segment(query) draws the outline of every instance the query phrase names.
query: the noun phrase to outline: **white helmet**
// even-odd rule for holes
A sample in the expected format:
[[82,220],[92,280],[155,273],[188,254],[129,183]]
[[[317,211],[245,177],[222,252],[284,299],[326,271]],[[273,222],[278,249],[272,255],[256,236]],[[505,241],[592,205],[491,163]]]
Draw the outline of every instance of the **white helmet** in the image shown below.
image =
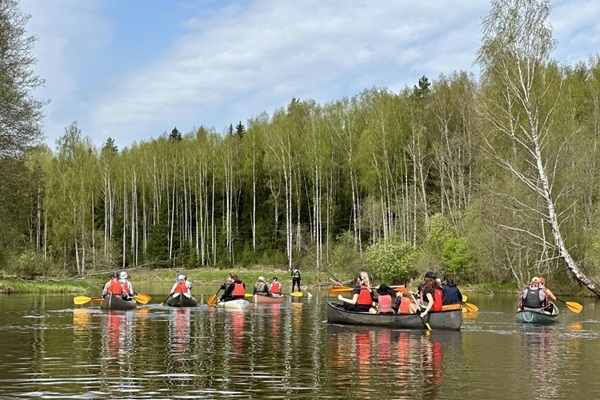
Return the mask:
[[121,280],[122,279],[127,279],[128,276],[126,272],[124,271],[122,271],[119,276]]
[[178,280],[182,281],[185,280],[185,276],[183,275],[179,275],[178,278]]
[[258,280],[261,281],[265,281],[265,278],[263,276],[259,276]]

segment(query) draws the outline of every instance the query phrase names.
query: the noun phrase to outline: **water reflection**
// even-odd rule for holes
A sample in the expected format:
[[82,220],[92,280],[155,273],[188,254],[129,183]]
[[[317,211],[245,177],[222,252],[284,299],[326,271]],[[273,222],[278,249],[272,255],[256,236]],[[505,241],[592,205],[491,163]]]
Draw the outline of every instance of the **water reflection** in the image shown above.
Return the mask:
[[[505,305],[498,301],[503,299],[471,296],[481,310],[476,320],[466,320],[463,332],[382,329],[373,327],[336,326],[326,323],[326,303],[317,295],[309,302],[304,299],[271,306],[251,306],[247,311],[230,311],[204,307],[189,309],[150,306],[127,312],[103,311],[94,306],[73,308],[72,298],[52,298],[42,303],[31,297],[3,303],[0,350],[0,398],[116,398],[137,399],[160,398],[312,398],[345,399],[352,398],[427,399],[516,398],[524,394],[533,398],[596,398],[600,387],[594,374],[600,365],[600,348],[596,345],[600,334],[599,318],[587,306],[582,314],[565,313],[555,326],[538,327],[514,323],[514,296],[505,296]],[[43,305],[32,308],[31,300]]]
[[133,317],[134,313],[127,311],[117,311],[111,310],[106,312],[102,313],[102,360],[108,360],[115,359],[127,362],[132,355],[131,349],[133,349],[135,336],[131,333],[134,331],[134,321]]
[[543,394],[543,398],[556,397],[555,386],[547,384],[558,371],[557,369],[560,365],[559,354],[557,343],[558,338],[556,326],[549,326],[545,325],[539,326],[524,324],[520,332],[521,355],[523,359],[522,363],[528,371],[531,371],[533,376],[539,381],[539,392]]
[[[351,383],[371,389],[374,382],[389,382],[403,387],[404,394],[394,394],[394,398],[407,398],[415,394],[423,396],[423,389],[428,398],[438,398],[443,381],[444,369],[444,354],[448,351],[460,359],[462,351],[461,332],[434,331],[430,333],[418,331],[406,331],[346,326],[328,326],[329,342],[328,368],[338,370],[344,379],[338,379],[341,385]],[[421,387],[421,393],[416,393],[417,387]],[[454,365],[455,360],[449,363]]]
[[179,363],[184,363],[189,360],[189,348],[190,342],[191,322],[190,317],[192,308],[187,307],[176,307],[171,314],[169,322],[169,332],[170,354],[172,361]]

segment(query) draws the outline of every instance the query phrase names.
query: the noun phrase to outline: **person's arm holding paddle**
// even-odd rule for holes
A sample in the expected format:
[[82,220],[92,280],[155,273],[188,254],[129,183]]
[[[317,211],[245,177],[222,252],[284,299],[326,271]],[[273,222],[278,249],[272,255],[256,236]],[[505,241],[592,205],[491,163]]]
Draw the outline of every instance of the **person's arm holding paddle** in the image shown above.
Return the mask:
[[425,308],[426,309],[422,311],[420,315],[422,318],[426,316],[429,312],[433,306],[434,301],[433,296],[431,292],[427,290],[427,291],[424,292],[424,295],[427,300],[427,304]]

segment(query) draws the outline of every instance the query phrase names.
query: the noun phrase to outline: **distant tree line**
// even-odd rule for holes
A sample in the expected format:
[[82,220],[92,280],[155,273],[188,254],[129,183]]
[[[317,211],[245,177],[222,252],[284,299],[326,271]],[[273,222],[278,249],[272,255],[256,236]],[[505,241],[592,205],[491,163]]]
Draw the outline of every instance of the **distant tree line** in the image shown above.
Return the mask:
[[[205,126],[182,135],[176,128],[156,139],[119,150],[111,138],[98,149],[74,122],[66,128],[54,151],[42,145],[28,147],[24,152],[2,151],[0,174],[14,177],[2,184],[0,229],[5,233],[0,244],[0,268],[45,273],[51,270],[83,275],[91,271],[144,265],[185,267],[263,264],[292,266],[295,262],[334,274],[368,268],[376,278],[393,283],[404,282],[430,269],[463,282],[512,282],[522,285],[533,275],[549,276],[565,284],[582,284],[594,292],[600,264],[599,189],[597,173],[600,155],[600,60],[597,56],[573,66],[560,64],[549,57],[554,44],[548,22],[550,7],[548,1],[492,1],[489,15],[484,19],[482,44],[477,55],[481,76],[459,71],[430,80],[424,75],[415,86],[396,93],[377,87],[325,104],[293,98],[285,107],[234,125],[221,133]],[[27,135],[39,128],[39,108],[33,107],[31,115],[23,117],[25,143],[34,143]],[[3,88],[2,111],[3,133],[9,125]]]

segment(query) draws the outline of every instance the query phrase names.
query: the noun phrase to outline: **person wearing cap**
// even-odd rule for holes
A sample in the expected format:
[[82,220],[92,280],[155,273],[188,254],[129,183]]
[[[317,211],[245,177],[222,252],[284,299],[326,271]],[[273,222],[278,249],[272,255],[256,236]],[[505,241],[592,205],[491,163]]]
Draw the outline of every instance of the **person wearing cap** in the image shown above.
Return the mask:
[[375,308],[373,308],[369,311],[373,313],[376,312],[380,314],[394,314],[394,311],[392,307],[392,296],[393,290],[387,285],[384,283],[377,288],[378,297],[374,299],[374,302],[378,303],[378,311],[375,311]]
[[182,294],[189,298],[193,298],[192,294],[191,293],[190,286],[186,280],[186,279],[185,275],[179,275],[177,279],[177,281],[173,286],[170,292],[170,296],[174,298],[178,297],[181,293]]
[[443,300],[442,304],[444,305],[462,303],[462,295],[460,291],[451,277],[446,278],[446,283],[443,287]]
[[269,287],[265,280],[264,276],[259,276],[257,283],[254,285],[254,289],[253,293],[254,295],[269,296],[270,294]]
[[550,301],[556,301],[556,298],[552,291],[545,286],[546,281],[544,277],[539,277],[539,285],[542,291],[543,290],[546,294],[546,298],[549,299],[547,302],[548,303],[545,309],[545,311],[553,312],[552,311],[552,304],[550,304]]
[[531,279],[531,284],[520,293],[519,299],[518,312],[524,309],[538,311],[542,311],[547,305],[547,299],[546,294],[540,287],[540,280],[537,276]]
[[301,275],[300,273],[298,263],[297,265],[296,263],[294,268],[291,272],[292,280],[292,293],[297,285],[297,291],[301,291],[300,285],[301,283]]
[[272,282],[269,289],[271,294],[272,295],[278,297],[282,295],[282,287],[280,282],[279,282],[277,277],[273,277]]
[[358,285],[353,289],[353,297],[350,299],[346,298],[341,295],[338,296],[338,300],[342,301],[345,309],[350,311],[369,312],[374,303],[374,298],[373,293],[369,286],[370,286],[368,274],[363,271],[357,277],[357,281]]
[[128,279],[127,280],[128,276],[127,272],[123,271],[119,274],[119,281],[121,285],[122,290],[121,295],[124,300],[129,300],[133,299],[134,293],[134,291],[132,285]]
[[121,295],[122,289],[121,285],[119,281],[119,275],[116,271],[111,274],[111,279],[107,282],[105,284],[103,288],[102,295],[103,298],[105,298],[109,295],[114,294]]

